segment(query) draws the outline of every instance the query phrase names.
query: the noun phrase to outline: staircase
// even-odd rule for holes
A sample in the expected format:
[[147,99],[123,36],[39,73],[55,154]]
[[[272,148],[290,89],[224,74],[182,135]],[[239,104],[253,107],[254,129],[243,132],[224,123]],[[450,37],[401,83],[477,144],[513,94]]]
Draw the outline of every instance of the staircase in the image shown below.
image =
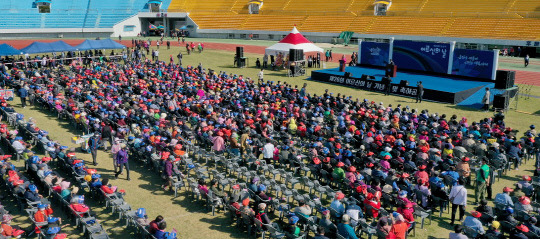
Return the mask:
[[451,28],[455,21],[455,18],[450,19],[449,21],[443,29],[441,30],[440,35],[442,35],[446,34],[449,29]]
[[419,5],[418,12],[421,12],[422,10],[429,1],[430,0],[423,0],[421,4]]

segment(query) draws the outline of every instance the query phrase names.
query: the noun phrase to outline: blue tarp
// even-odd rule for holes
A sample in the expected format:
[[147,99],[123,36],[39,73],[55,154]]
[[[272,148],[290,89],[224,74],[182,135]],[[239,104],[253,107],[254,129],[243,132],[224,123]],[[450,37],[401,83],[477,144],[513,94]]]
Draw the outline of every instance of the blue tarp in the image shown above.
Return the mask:
[[58,41],[54,42],[48,43],[39,42],[35,42],[24,48],[19,51],[30,54],[41,53],[57,52],[68,51],[75,51],[76,49],[68,44],[62,41]]
[[82,51],[83,50],[105,49],[116,49],[125,48],[125,46],[119,43],[118,43],[111,39],[106,39],[102,40],[86,40],[82,43],[75,47],[77,49]]
[[0,45],[0,56],[18,55],[23,53],[21,51],[5,43]]

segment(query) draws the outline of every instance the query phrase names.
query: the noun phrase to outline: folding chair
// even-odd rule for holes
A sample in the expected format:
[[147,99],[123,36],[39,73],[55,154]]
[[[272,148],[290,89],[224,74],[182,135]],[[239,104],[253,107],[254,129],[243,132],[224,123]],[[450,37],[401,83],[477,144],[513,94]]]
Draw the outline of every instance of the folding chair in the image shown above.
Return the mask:
[[209,189],[207,196],[207,208],[211,208],[212,214],[214,217],[215,213],[215,209],[218,208],[219,210],[219,206],[223,206],[223,202],[222,202],[221,198],[215,196],[211,189],[210,191]]
[[477,237],[479,234],[480,233],[476,230],[472,228],[467,226],[463,226],[464,232],[464,234],[468,236],[470,238],[477,238]]
[[377,231],[376,228],[370,225],[368,225],[366,221],[362,219],[358,220],[358,222],[360,229],[360,237],[365,233],[367,234],[369,239],[371,239],[372,235],[376,235]]
[[421,229],[423,229],[424,224],[424,220],[427,218],[429,218],[429,223],[431,226],[432,216],[432,212],[431,210],[427,210],[415,204],[413,207],[414,209],[414,216],[420,217],[421,219]]

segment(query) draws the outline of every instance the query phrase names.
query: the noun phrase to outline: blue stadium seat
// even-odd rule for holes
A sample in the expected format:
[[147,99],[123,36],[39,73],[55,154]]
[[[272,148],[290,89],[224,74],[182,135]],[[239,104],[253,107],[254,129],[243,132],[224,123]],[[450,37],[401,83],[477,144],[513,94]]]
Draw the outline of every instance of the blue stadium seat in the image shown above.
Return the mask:
[[[32,1],[8,0],[3,0],[0,12],[0,29],[20,29],[43,28],[110,28],[121,21],[136,14],[141,11],[145,11],[145,7],[148,0],[111,1],[109,0],[73,0],[53,1],[51,7],[50,13],[39,13],[37,8],[32,8]],[[163,0],[162,9],[167,9],[171,0]]]

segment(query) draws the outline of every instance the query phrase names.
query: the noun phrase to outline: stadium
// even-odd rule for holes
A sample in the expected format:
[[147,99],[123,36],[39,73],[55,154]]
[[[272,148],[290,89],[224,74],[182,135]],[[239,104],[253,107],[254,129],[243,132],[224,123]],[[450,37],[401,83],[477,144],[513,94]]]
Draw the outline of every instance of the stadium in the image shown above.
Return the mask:
[[151,238],[162,239],[187,238],[428,238],[540,238],[540,135],[534,126],[540,122],[540,0],[213,0],[199,1],[177,0],[34,0],[26,1],[2,0],[0,12],[0,238]]

